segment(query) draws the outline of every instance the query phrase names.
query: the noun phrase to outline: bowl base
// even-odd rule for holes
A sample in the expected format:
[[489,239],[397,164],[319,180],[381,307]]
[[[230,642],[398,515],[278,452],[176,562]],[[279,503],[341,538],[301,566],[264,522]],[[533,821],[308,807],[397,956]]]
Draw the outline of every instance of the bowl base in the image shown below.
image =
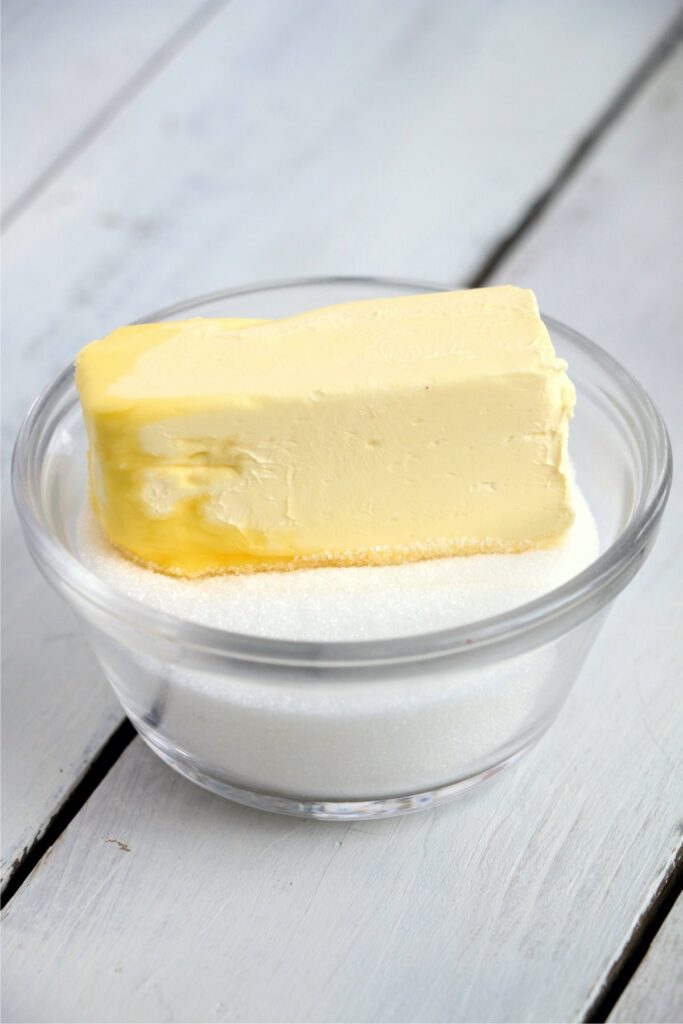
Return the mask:
[[327,821],[369,820],[398,816],[426,810],[451,800],[499,774],[504,769],[513,765],[532,749],[546,730],[541,728],[519,749],[496,764],[477,773],[433,789],[405,796],[374,799],[335,801],[331,800],[297,799],[252,791],[237,787],[199,768],[187,755],[160,741],[158,734],[150,734],[143,724],[133,720],[133,724],[147,745],[168,765],[184,777],[210,792],[236,803],[258,810],[290,816]]

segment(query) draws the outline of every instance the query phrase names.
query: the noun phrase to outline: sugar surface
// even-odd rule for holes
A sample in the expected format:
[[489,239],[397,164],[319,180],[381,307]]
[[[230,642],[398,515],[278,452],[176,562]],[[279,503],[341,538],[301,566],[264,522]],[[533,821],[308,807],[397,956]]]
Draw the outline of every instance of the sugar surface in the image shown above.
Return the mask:
[[185,619],[213,627],[252,635],[303,640],[361,640],[402,636],[467,624],[511,609],[535,599],[562,585],[589,565],[600,551],[597,528],[583,495],[574,490],[575,522],[558,547],[510,555],[482,555],[434,560],[397,566],[318,569],[189,580],[168,577],[138,566],[114,550],[103,535],[89,507],[82,511],[76,544],[82,561],[88,568],[115,589],[146,604]]

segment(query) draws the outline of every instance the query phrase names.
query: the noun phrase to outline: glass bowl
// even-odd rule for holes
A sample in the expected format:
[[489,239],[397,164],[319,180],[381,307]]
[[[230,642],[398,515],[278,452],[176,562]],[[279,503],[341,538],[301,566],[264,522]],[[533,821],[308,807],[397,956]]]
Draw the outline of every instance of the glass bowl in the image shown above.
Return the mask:
[[[86,440],[71,365],[36,399],[18,435],[13,466],[14,493],[29,550],[45,577],[72,604],[124,710],[148,745],[180,774],[225,797],[260,809],[325,819],[387,816],[418,810],[454,796],[517,760],[548,728],[562,706],[613,599],[635,574],[652,547],[671,484],[671,452],[663,420],[641,386],[600,347],[546,316],[557,352],[568,361],[578,397],[569,446],[579,483],[597,521],[601,553],[587,569],[547,595],[504,614],[451,629],[372,641],[306,642],[249,636],[206,627],[157,611],[114,590],[80,563],[76,541],[77,520],[85,499]],[[150,315],[145,321],[199,315],[274,317],[340,301],[436,290],[435,286],[378,279],[336,278],[274,283],[235,289],[196,299]]]

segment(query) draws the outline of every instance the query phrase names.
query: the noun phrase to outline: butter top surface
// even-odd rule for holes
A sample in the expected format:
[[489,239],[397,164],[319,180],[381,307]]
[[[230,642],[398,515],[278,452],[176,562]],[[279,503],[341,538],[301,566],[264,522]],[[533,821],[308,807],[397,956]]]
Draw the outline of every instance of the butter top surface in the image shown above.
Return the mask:
[[359,382],[368,389],[454,381],[493,374],[564,369],[565,363],[556,357],[532,292],[509,285],[488,288],[345,303],[274,321],[199,319],[124,327],[85,347],[77,358],[78,384],[82,400],[117,405],[160,398],[211,403],[212,399],[247,401],[251,399],[341,394],[358,391]]
[[503,287],[347,303],[275,321],[200,319],[124,327],[85,347],[77,358],[76,377],[88,433],[91,502],[108,537],[121,549],[147,565],[183,576],[315,565],[382,564],[440,555],[524,550],[554,543],[573,521],[567,473],[567,425],[574,403],[574,391],[542,322],[532,291]]

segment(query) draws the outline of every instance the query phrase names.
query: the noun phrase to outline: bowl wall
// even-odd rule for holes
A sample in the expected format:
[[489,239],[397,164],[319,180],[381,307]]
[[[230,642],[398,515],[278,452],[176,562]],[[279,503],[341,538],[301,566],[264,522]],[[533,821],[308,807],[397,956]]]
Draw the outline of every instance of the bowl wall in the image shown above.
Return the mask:
[[[666,494],[668,448],[665,433],[654,408],[631,378],[594,345],[546,317],[557,352],[567,360],[578,397],[569,446],[578,481],[599,526],[601,558],[574,581],[525,608],[467,628],[367,644],[279,643],[208,630],[144,610],[110,592],[77,563],[76,526],[85,497],[85,436],[72,374],[67,370],[39,401],[20,434],[15,463],[15,487],[27,541],[42,571],[73,605],[124,709],[148,743],[177,770],[225,796],[268,809],[322,817],[375,816],[414,810],[451,795],[513,760],[547,730],[569,692],[613,597],[637,570],[653,541]],[[164,316],[231,315],[271,317],[343,300],[426,290],[426,286],[342,280],[265,287],[184,304],[164,312]]]

